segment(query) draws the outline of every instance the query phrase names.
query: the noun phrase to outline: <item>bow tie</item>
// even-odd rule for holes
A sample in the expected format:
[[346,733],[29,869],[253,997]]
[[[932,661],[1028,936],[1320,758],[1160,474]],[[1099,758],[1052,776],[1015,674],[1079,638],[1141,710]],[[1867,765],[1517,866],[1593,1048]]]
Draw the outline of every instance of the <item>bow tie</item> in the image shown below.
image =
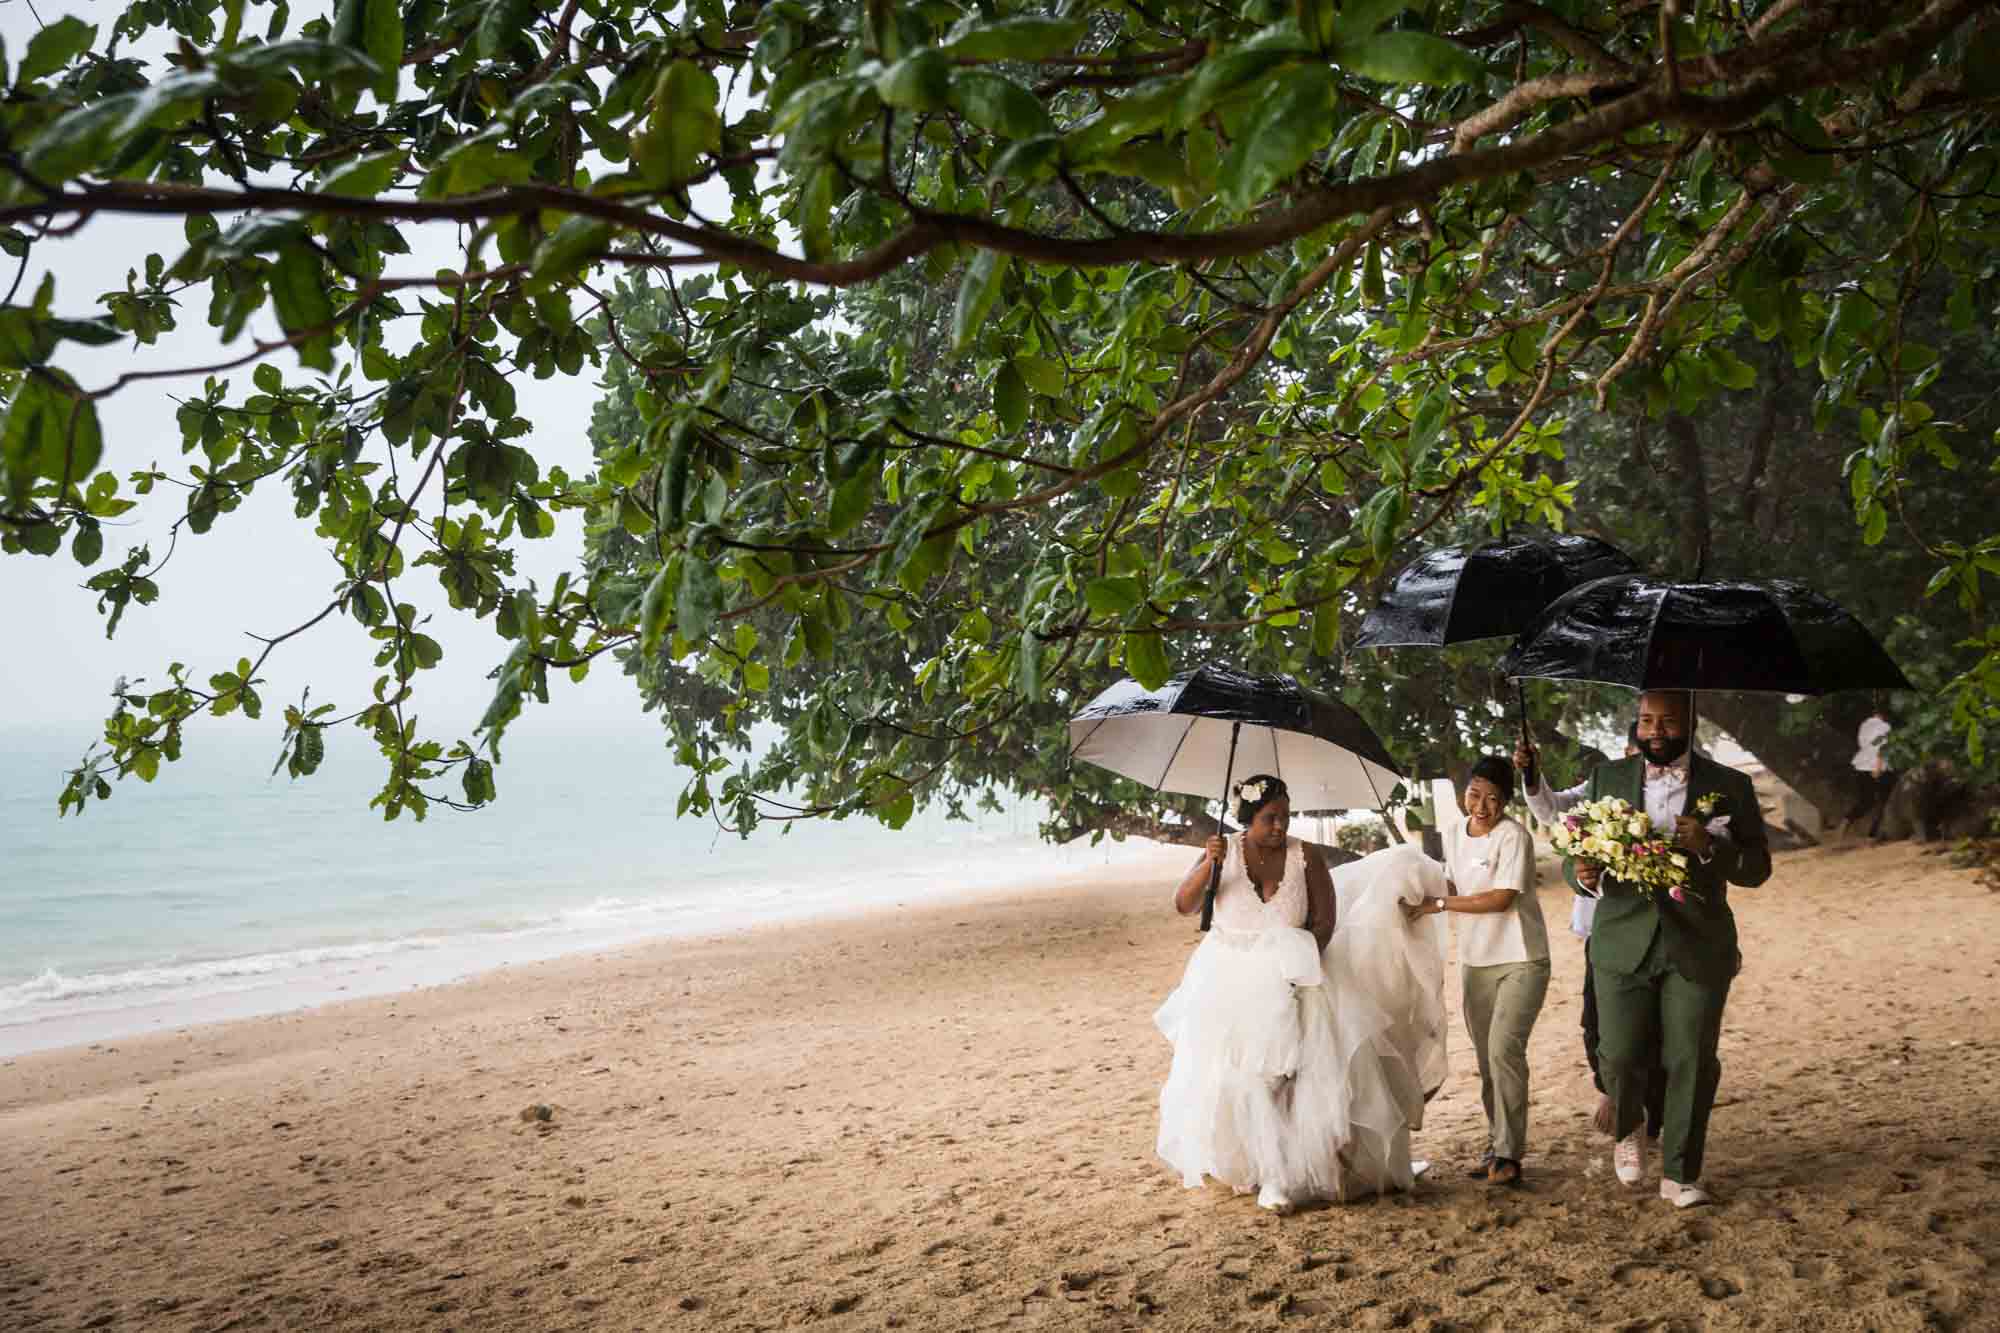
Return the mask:
[[1688,767],[1685,757],[1668,765],[1658,766],[1649,763],[1645,764],[1645,781],[1650,782],[1666,780],[1673,778],[1685,778]]

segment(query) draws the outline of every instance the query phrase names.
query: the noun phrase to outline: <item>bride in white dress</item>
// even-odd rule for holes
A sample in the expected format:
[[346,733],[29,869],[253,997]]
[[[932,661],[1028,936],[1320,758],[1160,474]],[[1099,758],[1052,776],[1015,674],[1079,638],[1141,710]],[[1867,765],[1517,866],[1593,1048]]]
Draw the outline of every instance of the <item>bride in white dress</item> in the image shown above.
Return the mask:
[[1162,1095],[1157,1152],[1194,1188],[1211,1176],[1277,1211],[1411,1187],[1410,1136],[1444,1075],[1443,939],[1432,918],[1406,919],[1399,904],[1444,894],[1443,869],[1412,847],[1395,847],[1329,873],[1319,853],[1287,835],[1291,809],[1283,782],[1258,775],[1237,787],[1239,835],[1215,839],[1178,889],[1175,906],[1186,916],[1202,910],[1215,858],[1223,865],[1210,928],[1190,959],[1181,983],[1154,1016],[1174,1051]]

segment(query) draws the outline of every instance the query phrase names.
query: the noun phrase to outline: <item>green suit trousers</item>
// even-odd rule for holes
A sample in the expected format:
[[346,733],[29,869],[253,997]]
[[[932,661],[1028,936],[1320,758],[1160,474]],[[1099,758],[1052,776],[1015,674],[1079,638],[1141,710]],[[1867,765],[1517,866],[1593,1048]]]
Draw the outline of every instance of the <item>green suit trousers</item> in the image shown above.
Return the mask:
[[1662,932],[1656,933],[1636,971],[1620,972],[1592,966],[1600,1026],[1599,1057],[1605,1087],[1615,1106],[1615,1134],[1622,1140],[1644,1123],[1648,1070],[1657,1050],[1667,1076],[1662,1136],[1664,1176],[1685,1185],[1700,1178],[1707,1129],[1721,1074],[1718,1046],[1729,983],[1709,984],[1689,980],[1668,962]]

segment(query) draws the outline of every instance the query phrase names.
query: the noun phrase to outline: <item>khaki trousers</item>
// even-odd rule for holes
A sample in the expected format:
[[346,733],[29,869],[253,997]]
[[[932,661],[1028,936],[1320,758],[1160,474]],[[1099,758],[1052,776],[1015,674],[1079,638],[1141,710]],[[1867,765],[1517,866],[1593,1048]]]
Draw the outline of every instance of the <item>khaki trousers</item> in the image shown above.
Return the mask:
[[1529,1096],[1528,1039],[1546,997],[1550,976],[1550,961],[1542,960],[1461,968],[1463,984],[1463,1013],[1478,1064],[1482,1098],[1491,1133],[1491,1150],[1496,1157],[1521,1161],[1527,1141],[1527,1111]]

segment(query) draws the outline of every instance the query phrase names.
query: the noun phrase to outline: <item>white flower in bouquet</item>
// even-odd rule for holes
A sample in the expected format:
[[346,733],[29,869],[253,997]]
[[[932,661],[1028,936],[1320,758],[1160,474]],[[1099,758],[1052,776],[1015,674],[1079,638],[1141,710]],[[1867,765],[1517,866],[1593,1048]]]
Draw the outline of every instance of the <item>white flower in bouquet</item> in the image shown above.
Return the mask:
[[1608,797],[1575,806],[1554,828],[1551,840],[1558,853],[1599,863],[1611,877],[1651,900],[1663,893],[1677,903],[1686,903],[1689,893],[1686,856],[1673,851],[1665,837],[1654,828],[1648,816],[1620,798]]

